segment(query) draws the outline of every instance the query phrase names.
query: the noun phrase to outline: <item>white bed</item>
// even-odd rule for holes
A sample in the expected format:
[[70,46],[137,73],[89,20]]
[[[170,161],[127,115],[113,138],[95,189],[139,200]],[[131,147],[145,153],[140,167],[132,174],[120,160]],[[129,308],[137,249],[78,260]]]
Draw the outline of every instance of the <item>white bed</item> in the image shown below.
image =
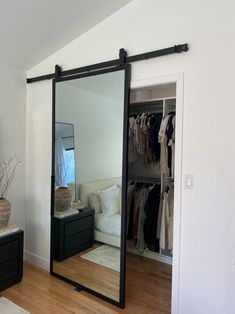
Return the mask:
[[[117,214],[110,216],[106,216],[102,213],[95,213],[95,225],[94,238],[96,241],[111,245],[113,246],[120,247],[121,220],[121,215]],[[120,177],[116,178],[112,178],[99,181],[92,182],[79,185],[79,195],[80,199],[84,204],[85,206],[89,206],[89,195],[93,192],[98,190],[102,190],[114,184],[118,184],[121,185],[121,178]]]

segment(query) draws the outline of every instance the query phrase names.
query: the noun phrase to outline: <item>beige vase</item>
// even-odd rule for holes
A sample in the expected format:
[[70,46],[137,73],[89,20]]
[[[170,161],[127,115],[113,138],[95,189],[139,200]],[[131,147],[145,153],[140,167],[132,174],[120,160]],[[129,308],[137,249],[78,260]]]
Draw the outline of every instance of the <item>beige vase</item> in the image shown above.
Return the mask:
[[9,221],[11,209],[11,206],[8,200],[4,198],[0,198],[0,229],[6,227]]
[[60,187],[55,190],[54,198],[54,202],[55,210],[59,212],[63,212],[69,209],[71,206],[72,195],[68,187]]

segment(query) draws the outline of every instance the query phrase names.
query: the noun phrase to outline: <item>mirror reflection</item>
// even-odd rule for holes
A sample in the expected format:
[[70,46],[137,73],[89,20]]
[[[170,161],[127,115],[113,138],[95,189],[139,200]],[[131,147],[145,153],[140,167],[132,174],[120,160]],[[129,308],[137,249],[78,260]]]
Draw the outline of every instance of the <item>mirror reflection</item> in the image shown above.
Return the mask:
[[67,80],[56,83],[55,122],[55,180],[54,203],[53,232],[53,271],[83,286],[119,302],[120,275],[121,203],[121,184],[122,180],[124,93],[124,69],[119,71],[76,79]]
[[[71,208],[71,202],[75,201],[75,160],[74,151],[75,153],[74,144],[74,129],[73,124],[57,122],[55,124],[55,189],[55,213],[59,216],[60,212],[63,212]],[[63,203],[60,199],[60,194],[64,195],[63,196]],[[67,192],[67,203],[65,196]]]

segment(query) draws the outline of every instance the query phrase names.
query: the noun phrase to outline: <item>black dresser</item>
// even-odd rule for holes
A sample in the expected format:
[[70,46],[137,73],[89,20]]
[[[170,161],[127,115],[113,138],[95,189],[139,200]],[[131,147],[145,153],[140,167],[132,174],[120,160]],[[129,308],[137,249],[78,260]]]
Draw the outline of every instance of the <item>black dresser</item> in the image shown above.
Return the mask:
[[94,209],[84,208],[78,213],[67,217],[61,218],[53,217],[52,221],[53,237],[53,259],[57,261],[61,261],[82,251],[92,246],[94,239]]
[[0,237],[0,291],[2,291],[17,283],[21,281],[23,274],[23,231],[20,230],[12,234]]

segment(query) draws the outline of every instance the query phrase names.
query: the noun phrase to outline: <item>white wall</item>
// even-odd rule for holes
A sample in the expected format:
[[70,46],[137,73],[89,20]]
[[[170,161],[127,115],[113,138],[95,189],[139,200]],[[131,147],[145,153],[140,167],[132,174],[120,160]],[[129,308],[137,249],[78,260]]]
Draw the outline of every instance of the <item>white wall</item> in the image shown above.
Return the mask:
[[[189,42],[190,48],[189,52],[149,60],[132,64],[132,79],[136,80],[150,77],[184,72],[183,158],[183,174],[190,173],[195,174],[195,188],[191,190],[182,189],[182,220],[180,270],[179,288],[180,292],[179,314],[219,314],[223,313],[230,314],[235,313],[235,204],[234,200],[235,176],[235,146],[234,135],[235,95],[234,91],[235,79],[234,71],[235,67],[235,22],[234,18],[235,2],[231,0],[222,1],[182,0],[175,1],[135,0],[100,24],[29,71],[28,76],[40,75],[53,72],[55,63],[67,69],[116,58],[120,47],[127,48],[130,55],[170,46],[179,43]],[[49,258],[50,167],[51,119],[51,81],[43,81],[28,86],[28,99],[27,106],[28,132],[27,147],[28,167],[27,184],[28,204],[27,227],[31,238],[28,250],[46,259]]]
[[26,136],[25,132],[26,116],[26,74],[22,71],[6,65],[0,64],[0,144],[0,161],[15,156],[22,161],[17,167],[15,177],[12,184],[12,187],[6,197],[11,202],[11,212],[10,223],[15,223],[20,226],[24,231],[25,227],[25,148],[26,142],[25,138]]

